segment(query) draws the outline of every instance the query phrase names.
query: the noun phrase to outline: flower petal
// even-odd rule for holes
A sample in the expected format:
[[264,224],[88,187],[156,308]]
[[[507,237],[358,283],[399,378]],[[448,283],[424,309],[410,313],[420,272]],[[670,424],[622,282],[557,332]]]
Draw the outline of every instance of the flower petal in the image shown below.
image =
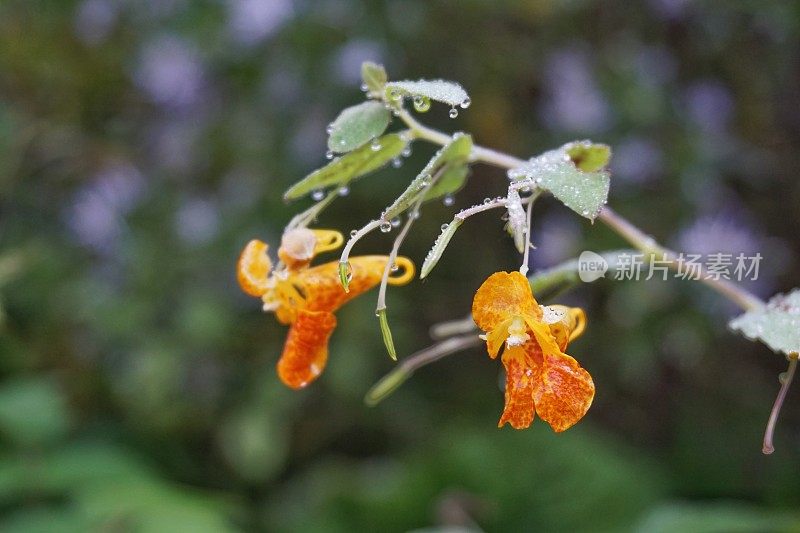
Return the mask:
[[533,297],[528,281],[521,273],[515,271],[510,273],[506,272],[497,272],[487,278],[476,293],[473,302],[472,311],[473,319],[480,329],[484,331],[494,330],[501,322],[513,316],[532,316],[537,318],[541,317],[541,310]]
[[502,358],[506,371],[505,402],[504,411],[497,426],[500,427],[509,422],[514,429],[523,429],[529,427],[535,416],[533,393],[537,379],[538,369],[531,366],[531,360],[527,358],[524,349],[520,346],[506,348]]
[[590,374],[579,365],[577,361],[568,355],[559,353],[555,354],[545,352],[540,375],[534,386],[533,397],[537,414],[550,425],[557,432],[562,432],[578,422],[585,414],[591,405],[594,396],[595,388]]
[[272,263],[267,254],[268,245],[260,240],[254,239],[249,242],[243,250],[237,263],[237,279],[243,291],[249,295],[259,297],[265,294],[268,289],[268,281],[269,275],[272,269]]
[[[345,303],[379,284],[389,257],[380,255],[351,257],[349,261],[352,275],[349,285],[349,292],[345,292],[339,280],[339,262],[331,262],[307,269],[293,275],[290,280],[304,297],[306,309],[316,311],[335,311]],[[401,284],[411,280],[414,274],[414,265],[408,258],[398,257],[395,262],[403,268],[403,272],[397,277],[390,277],[390,284]]]
[[565,350],[570,342],[578,337],[583,333],[586,323],[586,319],[585,312],[579,308],[574,308],[558,305],[548,306],[561,314],[561,319],[548,324],[551,332],[557,343],[561,351]]
[[513,322],[514,318],[512,317],[501,323],[491,331],[487,333],[486,337],[487,351],[492,359],[496,358],[500,350],[503,346],[509,334],[508,331],[509,325]]
[[326,365],[328,354],[328,341],[337,323],[335,316],[329,312],[300,310],[288,334],[283,353],[277,364],[278,374],[283,383],[292,388],[297,389],[306,386],[320,374]]

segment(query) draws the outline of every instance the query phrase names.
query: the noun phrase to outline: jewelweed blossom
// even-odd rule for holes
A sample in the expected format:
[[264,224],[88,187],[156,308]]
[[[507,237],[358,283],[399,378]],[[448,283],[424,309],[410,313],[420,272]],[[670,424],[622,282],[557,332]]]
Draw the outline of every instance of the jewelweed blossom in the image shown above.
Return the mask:
[[557,432],[562,432],[578,422],[588,410],[593,400],[595,389],[591,376],[575,359],[563,352],[570,341],[579,336],[585,328],[585,315],[582,309],[562,306],[540,306],[534,298],[528,280],[519,272],[498,272],[490,275],[477,291],[473,301],[472,316],[479,328],[487,333],[481,337],[486,341],[490,357],[494,359],[503,348],[502,360],[506,371],[505,408],[498,424],[501,428],[507,421],[515,430],[530,427],[536,413]]
[[[338,248],[343,242],[343,236],[337,231],[300,228],[285,232],[277,255],[281,261],[275,269],[268,255],[268,244],[258,240],[251,240],[241,253],[237,266],[237,277],[242,290],[249,295],[262,298],[265,312],[274,312],[279,323],[291,325],[282,355],[277,364],[278,375],[284,384],[295,389],[304,387],[319,376],[324,369],[328,356],[328,341],[337,324],[334,312],[348,301],[379,284],[390,257],[379,255],[350,257],[351,278],[348,293],[343,290],[339,277],[339,263],[335,261],[311,267],[310,262],[320,253]],[[413,279],[415,272],[414,264],[408,258],[399,257],[394,261],[397,268],[388,279],[388,283],[394,285],[406,284]]]

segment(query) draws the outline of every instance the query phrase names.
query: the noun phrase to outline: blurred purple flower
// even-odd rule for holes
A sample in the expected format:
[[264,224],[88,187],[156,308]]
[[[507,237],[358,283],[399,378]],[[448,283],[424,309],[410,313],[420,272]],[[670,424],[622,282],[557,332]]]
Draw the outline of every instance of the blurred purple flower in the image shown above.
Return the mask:
[[651,180],[663,172],[663,153],[657,144],[650,139],[642,137],[628,137],[615,144],[611,164],[611,168],[615,182],[619,181],[623,183],[640,184]]
[[122,233],[124,216],[133,209],[144,193],[144,179],[136,168],[126,163],[115,163],[98,172],[91,182],[77,191],[68,209],[66,217],[68,226],[80,244],[102,252],[108,252]]
[[110,0],[85,0],[76,7],[73,22],[74,35],[86,45],[98,45],[105,41],[113,29],[117,20],[118,12],[118,5]]
[[605,97],[598,88],[590,67],[590,59],[586,53],[573,49],[562,49],[552,54],[548,60],[544,70],[544,83],[546,98],[541,111],[544,121],[551,129],[590,134],[604,130],[609,127],[611,120],[611,111]]
[[735,107],[734,98],[726,86],[716,80],[703,80],[690,85],[684,93],[684,100],[689,117],[702,130],[707,133],[722,133],[726,131]]
[[763,249],[761,241],[752,229],[741,222],[741,218],[728,215],[711,215],[699,218],[691,225],[681,231],[678,238],[680,249],[685,252],[708,254],[717,252],[753,254]]
[[153,101],[164,105],[178,107],[190,106],[200,101],[205,83],[204,68],[196,49],[188,42],[173,36],[162,36],[148,43],[142,50],[134,76],[137,84]]
[[216,236],[219,226],[219,211],[216,205],[212,201],[204,199],[189,199],[177,211],[175,220],[176,232],[183,241],[191,245],[200,245],[208,242]]
[[378,63],[382,63],[385,54],[383,45],[375,41],[360,39],[356,39],[348,42],[339,49],[333,62],[334,73],[337,79],[344,85],[359,85],[361,82],[361,66],[363,62],[368,60]]
[[228,30],[233,40],[245,46],[256,45],[275,32],[288,21],[289,21],[295,12],[291,0],[228,0]]
[[532,242],[537,248],[531,251],[529,267],[534,270],[548,268],[574,257],[578,254],[581,231],[575,217],[565,213],[556,212],[549,213],[538,222],[534,222],[532,229]]
[[649,0],[649,3],[654,12],[663,19],[670,20],[676,20],[682,18],[686,13],[690,0]]

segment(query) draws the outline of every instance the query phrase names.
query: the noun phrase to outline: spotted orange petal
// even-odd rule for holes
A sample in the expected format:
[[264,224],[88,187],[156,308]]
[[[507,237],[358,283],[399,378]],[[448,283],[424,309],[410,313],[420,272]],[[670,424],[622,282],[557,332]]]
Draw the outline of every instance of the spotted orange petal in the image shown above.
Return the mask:
[[[360,256],[350,258],[351,272],[352,276],[349,285],[349,292],[344,291],[339,278],[339,262],[330,262],[299,272],[290,278],[292,282],[305,299],[305,308],[314,311],[335,311],[345,303],[379,284],[385,267],[388,261],[388,256]],[[408,258],[398,257],[395,262],[403,269],[400,273],[389,278],[390,284],[396,285],[410,281],[414,274],[414,265]]]
[[533,297],[527,278],[518,272],[496,272],[486,279],[476,293],[473,302],[472,311],[473,319],[480,329],[484,331],[490,331],[496,328],[503,321],[513,316],[524,316],[541,317],[541,310]]
[[263,296],[267,292],[268,288],[267,284],[270,272],[272,269],[272,263],[267,254],[268,245],[260,240],[254,239],[247,244],[240,255],[237,265],[237,279],[243,291],[249,295],[257,297]]
[[300,310],[289,331],[282,356],[277,364],[277,369],[280,379],[288,386],[295,389],[302,388],[318,377],[326,365],[328,354],[328,341],[337,323],[336,318],[331,312]]
[[502,357],[506,371],[505,407],[498,424],[500,428],[506,423],[510,423],[514,429],[523,429],[529,427],[534,418],[534,401],[533,397],[534,385],[538,377],[538,368],[531,364],[531,359],[527,357],[522,346],[514,346],[506,349]]
[[594,383],[589,373],[579,365],[577,361],[568,355],[560,353],[553,354],[544,352],[540,375],[533,388],[533,398],[537,414],[550,425],[557,432],[562,432],[576,423],[585,415],[592,403],[595,391]]

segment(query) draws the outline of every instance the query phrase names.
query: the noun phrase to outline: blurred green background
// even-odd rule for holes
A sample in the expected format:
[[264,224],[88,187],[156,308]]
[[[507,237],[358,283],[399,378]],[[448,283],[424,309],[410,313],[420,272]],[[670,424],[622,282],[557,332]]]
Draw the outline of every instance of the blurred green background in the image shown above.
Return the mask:
[[[240,248],[254,236],[276,244],[283,225],[310,200],[286,206],[280,196],[289,185],[325,162],[325,128],[341,108],[361,101],[359,69],[362,60],[383,62],[393,79],[427,77],[457,80],[471,93],[473,105],[452,121],[442,105],[421,118],[439,128],[470,131],[479,142],[526,158],[574,139],[588,138],[613,145],[611,205],[669,246],[688,251],[761,253],[765,258],[751,290],[764,298],[797,285],[800,220],[800,6],[791,1],[527,1],[53,0],[3,0],[0,11],[0,531],[400,531],[429,528],[499,531],[800,531],[800,389],[792,390],[778,427],[775,455],[761,456],[761,436],[785,360],[726,331],[726,321],[738,311],[701,286],[679,281],[601,282],[579,287],[562,301],[588,308],[589,331],[570,351],[594,375],[598,396],[583,423],[557,436],[542,422],[523,432],[495,429],[502,407],[499,366],[477,348],[429,366],[376,409],[362,405],[367,388],[393,367],[383,347],[370,295],[341,310],[326,373],[308,389],[296,393],[280,385],[273,369],[287,331],[236,286],[234,266]],[[475,289],[490,272],[516,268],[519,259],[496,213],[467,221],[430,279],[389,291],[389,308],[400,357],[428,345],[430,325],[467,315]],[[536,206],[534,268],[545,268],[587,250],[618,248],[624,243],[600,223],[592,226],[550,199]],[[435,148],[418,143],[404,165],[359,181],[323,215],[319,225],[349,231],[379,214],[424,164]],[[420,263],[444,222],[459,208],[504,191],[504,172],[479,165],[452,207],[429,205],[403,251]],[[378,233],[358,245],[360,253],[386,253],[392,237]]]

